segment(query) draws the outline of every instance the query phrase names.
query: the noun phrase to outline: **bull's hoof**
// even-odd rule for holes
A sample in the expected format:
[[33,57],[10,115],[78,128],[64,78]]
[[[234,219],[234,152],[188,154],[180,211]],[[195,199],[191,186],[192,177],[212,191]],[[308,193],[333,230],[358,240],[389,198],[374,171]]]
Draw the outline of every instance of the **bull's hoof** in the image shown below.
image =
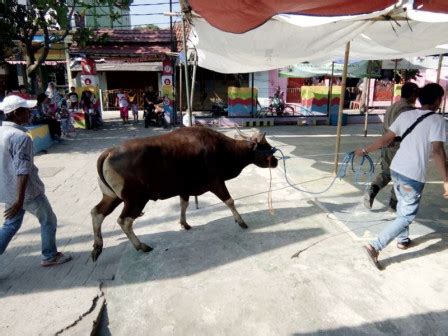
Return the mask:
[[248,229],[248,225],[244,222],[238,222],[238,224],[241,228],[246,229]]
[[102,252],[102,247],[94,247],[93,251],[91,253],[92,261],[95,262],[96,262],[99,256]]
[[153,248],[143,243],[140,243],[140,246],[139,250],[142,250],[140,251],[147,253],[145,252],[149,252],[153,250]]
[[182,228],[186,230],[190,230],[191,228],[191,227],[188,223],[184,222],[186,223],[180,223]]

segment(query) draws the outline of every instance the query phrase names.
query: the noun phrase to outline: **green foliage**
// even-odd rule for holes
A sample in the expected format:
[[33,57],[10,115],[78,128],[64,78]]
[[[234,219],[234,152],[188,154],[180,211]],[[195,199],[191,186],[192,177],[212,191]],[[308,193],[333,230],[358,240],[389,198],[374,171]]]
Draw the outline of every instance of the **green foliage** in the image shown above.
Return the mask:
[[[46,60],[51,45],[63,41],[68,34],[76,34],[75,39],[79,39],[79,43],[84,44],[94,36],[92,32],[86,28],[79,29],[76,33],[72,31],[70,24],[75,11],[84,13],[92,7],[100,5],[112,8],[128,9],[133,0],[122,0],[118,1],[106,0],[96,0],[92,1],[84,0],[28,0],[26,5],[19,4],[17,0],[5,0],[1,3],[0,10],[0,62],[4,62],[11,55],[11,51],[15,48],[20,48],[24,50],[28,78],[33,76],[40,65]],[[112,20],[119,20],[119,12],[112,12]],[[36,40],[36,36],[40,36],[40,40]],[[107,37],[99,36],[103,40]]]
[[417,77],[421,77],[420,72],[420,70],[416,69],[404,69],[402,70],[397,70],[396,73],[402,80],[402,81],[406,82],[412,80],[417,80]]

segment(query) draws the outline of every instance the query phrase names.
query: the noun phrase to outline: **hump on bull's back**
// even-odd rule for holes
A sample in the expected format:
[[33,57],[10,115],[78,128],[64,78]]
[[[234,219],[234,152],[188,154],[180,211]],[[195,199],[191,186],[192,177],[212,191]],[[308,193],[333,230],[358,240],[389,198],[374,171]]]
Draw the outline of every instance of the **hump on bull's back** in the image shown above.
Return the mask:
[[108,157],[107,157],[104,162],[103,169],[103,175],[105,180],[110,187],[115,193],[118,197],[122,198],[122,192],[124,185],[124,180],[122,176],[116,172],[116,171],[112,166],[110,162],[110,158]]

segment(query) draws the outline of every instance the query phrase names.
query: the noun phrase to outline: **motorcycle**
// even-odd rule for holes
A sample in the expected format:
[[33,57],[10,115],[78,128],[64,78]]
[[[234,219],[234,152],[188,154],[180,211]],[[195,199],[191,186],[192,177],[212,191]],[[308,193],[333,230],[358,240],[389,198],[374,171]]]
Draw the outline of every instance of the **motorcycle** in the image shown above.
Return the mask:
[[214,117],[228,116],[228,107],[227,103],[218,96],[215,93],[215,98],[210,98],[210,99],[212,102],[211,110],[213,118]]

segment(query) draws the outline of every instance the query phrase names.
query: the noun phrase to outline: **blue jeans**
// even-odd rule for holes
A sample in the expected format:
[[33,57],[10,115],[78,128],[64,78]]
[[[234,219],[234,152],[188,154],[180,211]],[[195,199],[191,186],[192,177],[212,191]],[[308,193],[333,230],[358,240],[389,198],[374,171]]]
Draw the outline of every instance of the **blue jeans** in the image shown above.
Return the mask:
[[[0,254],[3,254],[11,240],[20,228],[22,224],[25,213],[27,211],[34,215],[39,221],[41,228],[42,260],[52,260],[55,256],[57,252],[56,242],[55,240],[57,223],[57,219],[46,196],[42,194],[31,201],[27,201],[15,217],[5,220],[3,227],[0,230]],[[6,205],[6,209],[10,206]]]
[[412,222],[417,214],[419,207],[423,189],[424,187],[424,183],[413,180],[391,170],[391,176],[394,183],[394,187],[398,202],[397,205],[397,218],[381,231],[377,238],[370,243],[375,249],[377,251],[384,249],[393,239],[397,238],[398,242],[405,242],[409,237],[409,226]]

